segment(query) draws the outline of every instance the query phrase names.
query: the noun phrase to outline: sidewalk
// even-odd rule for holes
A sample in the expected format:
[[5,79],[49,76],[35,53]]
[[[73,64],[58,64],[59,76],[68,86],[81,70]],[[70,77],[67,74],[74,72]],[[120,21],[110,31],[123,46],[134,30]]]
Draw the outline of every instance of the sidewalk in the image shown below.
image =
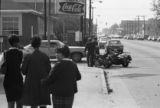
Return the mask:
[[[121,79],[110,77],[115,74],[113,74],[109,72],[110,78],[109,80],[110,86],[113,90],[113,93],[109,94],[107,92],[104,75],[103,70],[99,68],[89,67],[86,66],[86,64],[79,64],[78,66],[80,71],[82,75],[82,79],[78,82],[78,88],[79,92],[75,95],[75,98],[73,108],[139,108],[134,100],[130,94],[127,88]],[[0,108],[7,108],[7,103],[4,94],[0,94]],[[52,108],[52,106],[48,106],[47,108]],[[26,108],[31,108],[29,107],[23,107]]]
[[[117,74],[117,72],[109,70],[108,69],[109,74],[108,76],[109,80],[108,81],[111,89],[113,89],[113,92],[110,94],[108,94],[106,85],[106,81],[104,76],[104,72],[103,69],[100,68],[88,67],[85,65],[81,66],[79,66],[82,76],[82,80],[79,83],[79,91],[75,99],[74,106],[73,108],[140,108],[136,103],[135,101],[129,92],[127,88],[121,79],[117,77],[111,77]],[[108,70],[104,71],[107,72],[107,71]]]

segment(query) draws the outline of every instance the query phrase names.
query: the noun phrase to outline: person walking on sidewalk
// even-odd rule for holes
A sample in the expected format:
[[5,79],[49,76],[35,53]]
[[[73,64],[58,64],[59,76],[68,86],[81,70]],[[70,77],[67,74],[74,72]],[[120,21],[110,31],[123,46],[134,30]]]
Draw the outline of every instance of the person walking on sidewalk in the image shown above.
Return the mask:
[[22,51],[18,49],[19,37],[15,35],[11,35],[8,40],[10,45],[12,46],[8,49],[10,50],[5,51],[4,54],[6,56],[2,57],[2,61],[0,62],[4,62],[4,58],[5,60],[6,66],[7,70],[6,70],[3,84],[6,96],[6,97],[8,104],[8,108],[14,108],[15,104],[16,104],[17,107],[15,108],[22,108],[22,106],[20,102],[21,97],[23,88],[23,78],[20,70],[20,66],[22,61],[23,55]]
[[42,81],[43,85],[45,85],[49,86],[50,90],[52,94],[53,108],[72,108],[74,98],[74,94],[78,91],[77,88],[77,81],[81,79],[81,75],[76,64],[69,59],[68,60],[70,53],[68,46],[63,46],[65,47],[59,48],[57,50],[57,57],[58,61],[55,65],[47,78]]
[[43,87],[41,83],[41,79],[42,79],[47,76],[51,69],[51,66],[49,58],[46,54],[42,53],[39,49],[41,43],[41,39],[40,38],[36,36],[37,37],[33,37],[31,41],[31,45],[34,49],[34,52],[30,54],[25,56],[23,61],[22,64],[22,72],[25,76],[26,75],[24,87],[22,98],[22,104],[26,106],[31,106],[31,108],[38,108],[36,107],[40,106],[40,108],[46,108],[46,105],[50,105],[51,103],[49,90],[47,88]]

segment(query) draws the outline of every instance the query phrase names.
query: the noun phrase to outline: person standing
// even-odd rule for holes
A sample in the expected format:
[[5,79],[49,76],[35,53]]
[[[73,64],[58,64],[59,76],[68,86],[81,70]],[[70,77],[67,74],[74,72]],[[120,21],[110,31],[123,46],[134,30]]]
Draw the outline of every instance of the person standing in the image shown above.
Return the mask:
[[33,37],[31,41],[31,45],[34,49],[33,53],[29,54],[24,57],[24,61],[22,63],[22,72],[25,76],[26,75],[24,86],[23,94],[22,96],[22,100],[21,100],[23,105],[27,106],[31,106],[31,108],[38,108],[36,107],[40,106],[40,108],[46,108],[46,105],[50,105],[51,104],[50,99],[50,95],[49,90],[41,85],[41,80],[47,76],[50,71],[51,67],[50,61],[48,56],[40,51],[39,48],[41,44],[41,40],[40,38],[36,36],[37,37]]
[[97,37],[94,37],[95,50],[95,54],[98,55],[100,54],[99,48],[98,44]]
[[69,59],[70,53],[68,46],[63,46],[65,47],[59,48],[57,50],[57,57],[58,61],[55,65],[47,78],[46,78],[42,81],[43,85],[47,85],[49,87],[52,94],[53,108],[72,108],[74,98],[74,94],[78,91],[77,86],[77,81],[81,79],[81,75],[76,64]]
[[88,51],[87,54],[87,62],[88,66],[89,66],[93,67],[94,63],[95,50],[95,46],[94,39],[93,41],[90,37],[88,40],[88,41],[85,46],[85,52]]
[[3,84],[6,96],[6,97],[8,104],[8,108],[14,108],[15,104],[16,104],[17,107],[15,108],[22,108],[22,106],[20,102],[21,96],[22,96],[23,84],[23,78],[20,70],[20,66],[22,61],[23,55],[22,51],[18,49],[19,37],[15,35],[11,35],[8,40],[10,45],[12,46],[8,50],[4,52],[4,56],[2,57],[2,61],[0,62],[4,62],[4,58],[5,60],[5,61],[7,69],[5,73],[4,80]]

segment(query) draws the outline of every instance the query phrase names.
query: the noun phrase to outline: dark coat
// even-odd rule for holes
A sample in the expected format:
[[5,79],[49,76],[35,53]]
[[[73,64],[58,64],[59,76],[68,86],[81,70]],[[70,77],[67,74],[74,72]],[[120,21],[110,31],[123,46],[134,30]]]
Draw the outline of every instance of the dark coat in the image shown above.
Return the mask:
[[23,63],[22,64],[22,73],[26,75],[24,87],[24,90],[22,98],[22,104],[25,105],[32,105],[30,106],[36,105],[34,106],[41,105],[49,105],[50,103],[50,97],[49,90],[46,88],[42,86],[41,81],[43,78],[47,76],[50,71],[51,67],[50,61],[48,56],[47,55],[43,53],[38,50],[35,50],[31,55],[27,55],[24,59]]
[[87,42],[85,46],[85,51],[88,51],[88,55],[94,55],[95,53],[95,47],[96,49],[95,45],[96,46],[94,42]]
[[76,64],[71,61],[67,60],[63,60],[59,62],[55,64],[55,65],[52,70],[50,74],[45,80],[46,84],[50,86],[50,91],[51,91],[53,95],[58,96],[66,97],[73,96],[77,91],[77,83],[76,81],[81,79],[81,75]]
[[4,81],[3,83],[5,91],[7,98],[8,101],[16,101],[21,99],[21,97],[23,86],[23,78],[20,70],[20,66],[22,61],[23,55],[22,51],[19,50],[15,48],[13,49],[9,49],[9,50],[5,52],[5,58],[7,65],[7,70],[5,74]]

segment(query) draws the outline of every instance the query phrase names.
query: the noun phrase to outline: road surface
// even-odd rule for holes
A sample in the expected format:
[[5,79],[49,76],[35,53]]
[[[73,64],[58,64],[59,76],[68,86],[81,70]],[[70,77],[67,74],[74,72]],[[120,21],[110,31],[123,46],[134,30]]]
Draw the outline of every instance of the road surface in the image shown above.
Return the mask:
[[110,72],[110,76],[113,78],[120,78],[123,82],[127,88],[133,98],[138,106],[141,108],[159,108],[160,106],[160,43],[156,42],[143,41],[133,40],[122,40],[122,42],[124,45],[124,51],[130,52],[133,59],[133,60],[129,66],[128,68],[123,68],[120,66],[114,66],[111,68],[106,70]]

